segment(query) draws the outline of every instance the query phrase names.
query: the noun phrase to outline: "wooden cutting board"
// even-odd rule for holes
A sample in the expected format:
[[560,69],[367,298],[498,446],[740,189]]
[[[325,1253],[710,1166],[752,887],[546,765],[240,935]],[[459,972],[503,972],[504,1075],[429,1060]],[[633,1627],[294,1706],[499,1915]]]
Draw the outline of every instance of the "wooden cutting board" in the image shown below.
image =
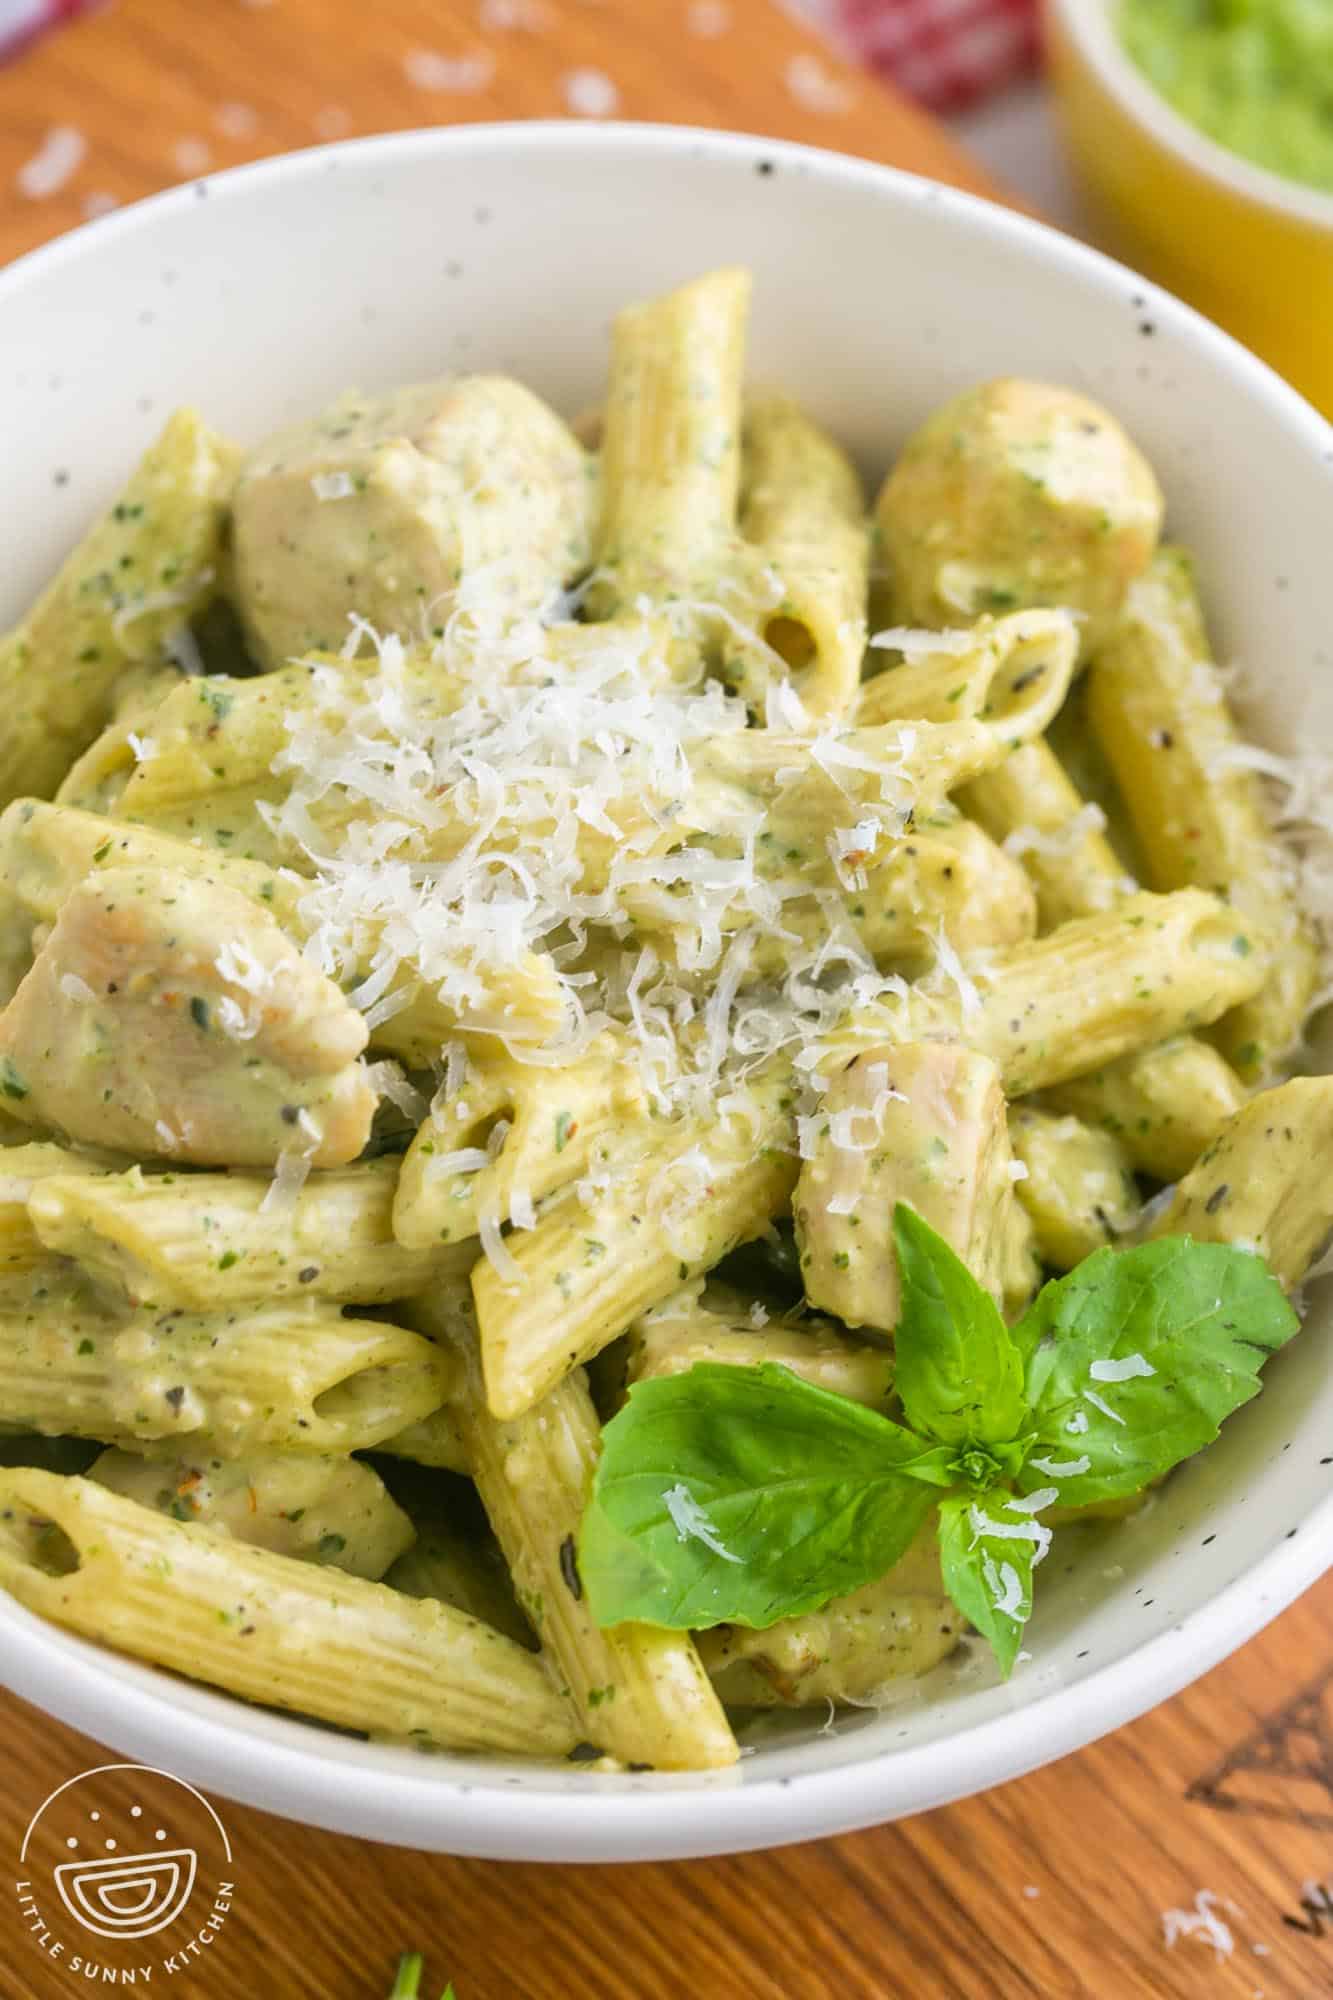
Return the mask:
[[[212,1948],[149,1986],[243,2000],[381,2000],[402,1947],[429,1953],[428,2000],[451,1978],[459,2000],[696,2000],[1194,2000],[1312,2000],[1333,1993],[1333,1578],[1225,1665],[1149,1717],[1058,1765],[978,1799],[891,1828],[765,1855],[669,1866],[561,1869],[448,1860],[302,1830],[218,1800],[234,1852],[235,1902]],[[844,66],[760,0],[267,0],[122,0],[0,72],[0,262],[32,247],[115,198],[127,201],[188,175],[340,135],[464,119],[556,115],[589,102],[635,117],[729,126],[838,147],[986,191],[983,176],[924,116]],[[28,1929],[12,1892],[25,1825],[53,1788],[105,1761],[105,1752],[14,1699],[0,1696],[0,1995],[3,2000],[59,2000],[89,1988]],[[85,157],[59,192],[31,200],[16,179],[54,126],[82,134]],[[1200,1889],[1225,1899],[1231,1956],[1192,1935],[1166,1948],[1162,1912],[1192,1908]]]

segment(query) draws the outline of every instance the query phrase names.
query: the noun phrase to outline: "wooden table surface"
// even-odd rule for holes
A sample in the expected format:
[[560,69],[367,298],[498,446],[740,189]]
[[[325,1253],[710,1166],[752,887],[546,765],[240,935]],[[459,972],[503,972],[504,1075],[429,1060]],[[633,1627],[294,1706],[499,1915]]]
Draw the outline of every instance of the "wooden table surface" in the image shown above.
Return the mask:
[[[714,2000],[1170,2000],[1310,2000],[1333,1993],[1333,1577],[1222,1667],[1147,1718],[1046,1771],[903,1825],[765,1855],[669,1866],[555,1869],[443,1859],[301,1830],[256,1812],[222,1805],[235,1856],[236,1902],[213,1950],[151,1984],[257,2000],[379,2000],[403,1946],[428,1952],[430,2000],[451,1977],[459,2000],[648,2000],[686,1995]],[[0,71],[0,262],[107,206],[203,171],[334,136],[464,119],[559,115],[590,102],[633,117],[722,125],[827,144],[984,189],[984,178],[929,120],[841,64],[762,0],[163,0],[123,0]],[[95,1745],[0,1694],[0,1884],[14,1873],[24,1826],[52,1788],[106,1760]],[[8,1901],[0,1900],[1,2000],[58,2000],[88,1985],[48,1955]],[[59,125],[83,135],[85,156],[60,190],[36,200],[20,192],[19,171]],[[1196,1934],[1166,1948],[1162,1913],[1192,1906],[1200,1889],[1215,1892],[1235,1945],[1226,1958]]]

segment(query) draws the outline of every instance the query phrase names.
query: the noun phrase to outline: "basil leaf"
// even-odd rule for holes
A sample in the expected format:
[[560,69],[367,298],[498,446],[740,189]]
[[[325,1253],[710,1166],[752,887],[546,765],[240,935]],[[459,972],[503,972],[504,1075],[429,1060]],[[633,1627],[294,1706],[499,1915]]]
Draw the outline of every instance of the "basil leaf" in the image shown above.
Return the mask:
[[921,1433],[952,1443],[1011,1441],[1023,1427],[1025,1407],[1022,1358],[995,1303],[945,1241],[906,1204],[895,1205],[894,1230],[902,1288],[902,1315],[895,1333],[895,1388],[910,1422]]
[[1017,1332],[1031,1347],[1027,1381],[1033,1442],[1019,1483],[1026,1490],[1054,1484],[1062,1504],[1077,1505],[1133,1494],[1214,1439],[1223,1420],[1258,1392],[1260,1367],[1297,1329],[1300,1322],[1262,1258],[1248,1251],[1182,1238],[1164,1238],[1123,1251],[1098,1250],[1065,1278],[1045,1286]]
[[1003,1489],[990,1489],[978,1498],[958,1496],[946,1499],[939,1508],[939,1540],[944,1587],[952,1600],[991,1645],[1005,1679],[1010,1675],[1032,1607],[1032,1573],[1035,1561],[1049,1543],[1049,1533],[1030,1517],[1013,1513]]
[[607,1425],[591,1500],[581,1528],[578,1567],[586,1600],[600,1626],[635,1619],[674,1629],[697,1629],[728,1621],[760,1628],[813,1609],[882,1575],[906,1548],[950,1479],[948,1447],[931,1448],[909,1431],[857,1403],[806,1383],[779,1365],[744,1368],[702,1363],[684,1373],[636,1384],[624,1409]]

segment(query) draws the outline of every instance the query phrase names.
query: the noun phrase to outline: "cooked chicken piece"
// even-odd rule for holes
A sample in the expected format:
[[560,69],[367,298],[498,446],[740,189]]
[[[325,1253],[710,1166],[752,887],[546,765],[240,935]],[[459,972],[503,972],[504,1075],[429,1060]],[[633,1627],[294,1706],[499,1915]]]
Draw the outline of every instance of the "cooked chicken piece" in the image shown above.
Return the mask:
[[900,1314],[900,1283],[892,1219],[897,1202],[906,1202],[943,1237],[998,1302],[1003,1293],[1011,1249],[1012,1159],[999,1071],[990,1059],[953,1043],[908,1043],[868,1048],[834,1079],[824,1097],[812,1154],[803,1161],[793,1206],[807,1299],[848,1323],[892,1331]]
[[724,1625],[699,1635],[700,1654],[717,1690],[727,1704],[743,1706],[805,1706],[827,1702],[873,1706],[880,1691],[892,1680],[924,1674],[955,1650],[968,1621],[944,1594],[933,1519],[885,1576],[802,1617],[782,1620],[762,1631]]
[[316,1168],[343,1165],[362,1152],[377,1099],[358,1058],[368,1039],[365,1024],[334,984],[308,964],[270,915],[234,889],[162,868],[109,869],[75,888],[0,1021],[0,1103],[23,1121],[53,1126],[82,1142],[199,1164],[267,1166],[286,1153],[303,1154]]
[[967,624],[987,612],[1038,606],[1065,606],[1085,614],[1084,652],[1103,636],[1118,611],[1127,587],[1148,563],[1161,532],[1163,500],[1152,470],[1119,424],[1101,407],[1069,389],[1004,378],[965,392],[936,411],[906,444],[877,501],[877,523],[890,568],[893,613],[902,623],[932,627]]
[[508,615],[533,611],[587,566],[592,489],[589,460],[564,423],[524,386],[501,377],[466,377],[405,387],[382,396],[344,396],[316,420],[286,429],[265,441],[245,464],[234,502],[234,570],[238,601],[256,651],[272,665],[314,649],[338,649],[348,637],[353,614],[378,631],[420,640],[445,623],[459,590],[484,573],[487,607]]

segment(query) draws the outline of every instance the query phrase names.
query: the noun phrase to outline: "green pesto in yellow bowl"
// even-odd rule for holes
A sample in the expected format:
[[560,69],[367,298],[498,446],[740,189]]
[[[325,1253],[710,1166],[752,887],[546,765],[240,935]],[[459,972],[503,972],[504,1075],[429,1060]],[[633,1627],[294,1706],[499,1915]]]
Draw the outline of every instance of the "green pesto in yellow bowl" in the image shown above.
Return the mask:
[[1116,18],[1120,39],[1131,59],[1172,107],[1218,143],[1277,174],[1321,190],[1333,191],[1333,0],[1120,0]]

